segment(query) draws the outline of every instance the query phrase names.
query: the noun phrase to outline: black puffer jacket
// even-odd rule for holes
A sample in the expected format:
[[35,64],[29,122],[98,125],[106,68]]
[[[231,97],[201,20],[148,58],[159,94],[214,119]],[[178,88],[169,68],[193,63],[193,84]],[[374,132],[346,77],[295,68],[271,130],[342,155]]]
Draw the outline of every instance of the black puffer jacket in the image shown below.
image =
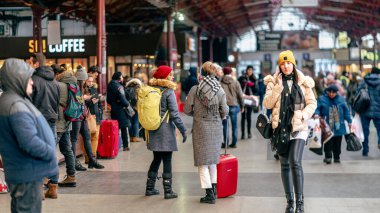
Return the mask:
[[111,119],[117,120],[119,124],[119,128],[123,128],[128,127],[130,126],[130,122],[124,110],[124,108],[129,106],[129,102],[127,100],[125,96],[125,93],[123,85],[119,82],[115,80],[111,80],[107,88],[107,101],[111,106]]
[[242,90],[245,95],[259,95],[259,89],[257,81],[252,74],[250,77],[245,74],[238,78],[238,83],[239,81]]
[[45,66],[36,69],[36,70],[32,77],[33,82],[33,93],[31,96],[32,102],[50,124],[54,124],[58,119],[59,105],[59,88],[58,84],[54,79],[54,73],[51,67]]

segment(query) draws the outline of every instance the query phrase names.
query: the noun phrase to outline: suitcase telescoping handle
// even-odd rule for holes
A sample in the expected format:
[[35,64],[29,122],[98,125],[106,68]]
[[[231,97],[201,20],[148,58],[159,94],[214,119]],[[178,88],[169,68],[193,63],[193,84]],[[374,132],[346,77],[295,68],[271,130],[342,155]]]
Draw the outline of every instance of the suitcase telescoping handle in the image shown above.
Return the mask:
[[227,148],[229,144],[229,129],[228,125],[229,121],[229,117],[228,114],[225,118],[226,126],[226,135],[224,143],[225,145],[225,153],[223,154],[227,155]]

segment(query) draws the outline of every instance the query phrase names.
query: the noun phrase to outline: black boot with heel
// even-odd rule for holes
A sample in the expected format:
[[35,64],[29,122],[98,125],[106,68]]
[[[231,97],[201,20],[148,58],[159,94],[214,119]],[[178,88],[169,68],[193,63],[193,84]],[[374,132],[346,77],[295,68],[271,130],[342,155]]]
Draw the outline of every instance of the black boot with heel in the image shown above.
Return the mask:
[[304,213],[304,196],[301,194],[296,194],[296,208],[295,213]]
[[206,188],[206,196],[201,198],[200,200],[200,204],[201,203],[215,204],[215,199],[214,192],[212,188],[208,188],[207,190]]
[[293,194],[286,194],[287,204],[286,208],[285,213],[294,213],[294,201]]

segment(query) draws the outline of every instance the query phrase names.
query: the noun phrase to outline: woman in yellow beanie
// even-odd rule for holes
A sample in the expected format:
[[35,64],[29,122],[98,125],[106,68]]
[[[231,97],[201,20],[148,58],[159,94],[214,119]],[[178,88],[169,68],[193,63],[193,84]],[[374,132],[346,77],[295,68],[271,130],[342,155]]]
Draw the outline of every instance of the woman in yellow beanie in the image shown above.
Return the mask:
[[305,76],[301,71],[296,69],[296,62],[293,53],[289,50],[280,53],[278,60],[278,66],[274,75],[269,75],[264,78],[264,82],[267,87],[263,103],[265,107],[272,110],[272,116],[271,121],[274,132],[271,141],[272,147],[277,150],[280,158],[281,166],[281,171],[282,181],[287,200],[286,212],[294,212],[294,201],[293,184],[294,186],[296,204],[295,213],[304,213],[303,194],[303,180],[302,159],[303,151],[308,134],[308,127],[307,122],[312,116],[317,106],[317,102],[312,89],[314,86],[314,80],[310,77]]

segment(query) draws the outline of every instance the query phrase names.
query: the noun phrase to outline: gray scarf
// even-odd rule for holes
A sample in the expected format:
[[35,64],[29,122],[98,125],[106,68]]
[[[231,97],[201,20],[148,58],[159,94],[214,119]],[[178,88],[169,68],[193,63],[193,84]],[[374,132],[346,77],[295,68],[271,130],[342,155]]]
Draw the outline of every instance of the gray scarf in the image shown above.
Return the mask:
[[221,87],[219,82],[215,77],[215,76],[208,75],[201,81],[197,89],[196,95],[200,100],[202,104],[208,108],[208,112],[213,112],[213,114],[218,114],[219,102],[218,98],[215,97],[217,93]]

